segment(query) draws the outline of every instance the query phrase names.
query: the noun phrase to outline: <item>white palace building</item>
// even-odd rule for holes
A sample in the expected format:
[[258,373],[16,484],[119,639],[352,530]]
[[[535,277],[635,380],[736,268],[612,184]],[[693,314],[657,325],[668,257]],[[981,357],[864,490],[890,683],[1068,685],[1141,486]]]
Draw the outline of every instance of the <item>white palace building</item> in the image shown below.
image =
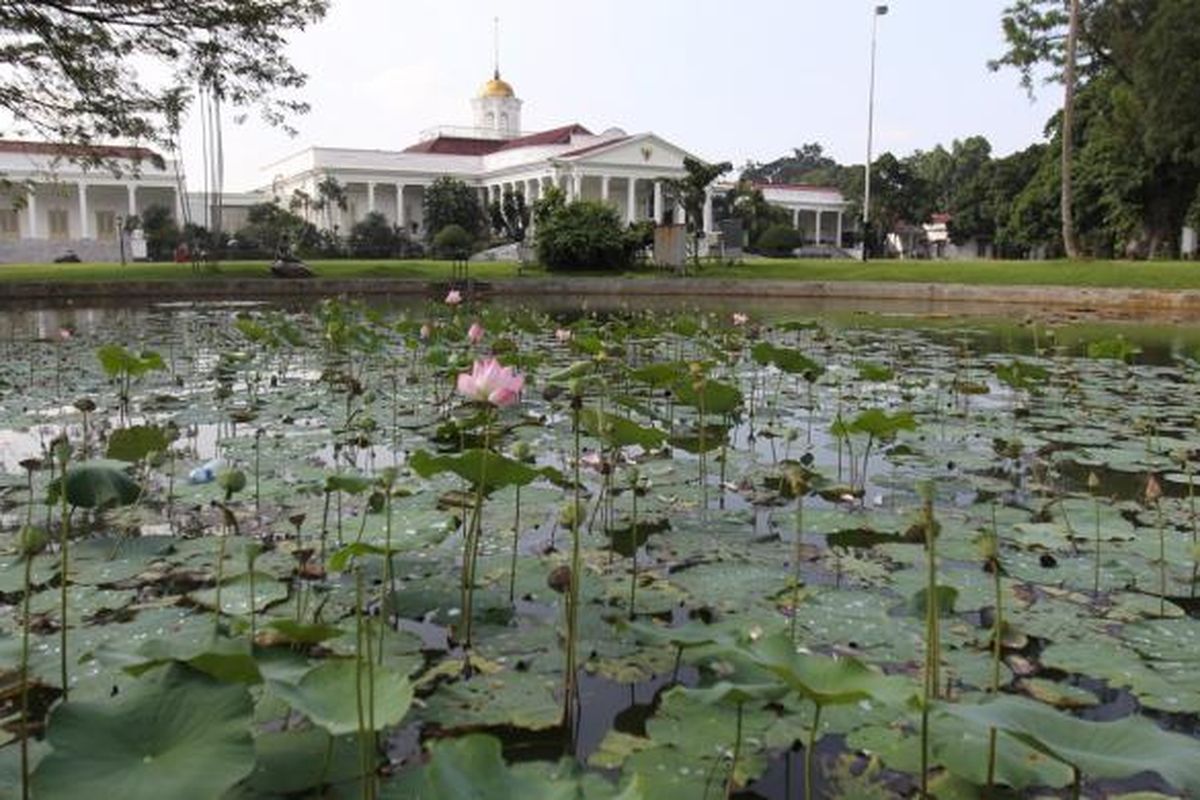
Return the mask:
[[[301,210],[313,223],[348,233],[353,224],[374,211],[414,235],[423,234],[423,193],[439,177],[450,176],[478,189],[482,202],[498,201],[506,190],[521,193],[530,204],[556,185],[570,198],[610,202],[627,221],[661,220],[669,214],[682,223],[682,210],[667,207],[663,181],[684,176],[685,149],[650,132],[631,134],[614,127],[597,134],[577,123],[538,132],[523,132],[521,122],[522,101],[497,71],[471,101],[475,119],[472,127],[438,127],[425,132],[418,143],[396,151],[311,146],[266,166],[267,185],[257,191],[224,195],[221,204],[221,228],[229,233],[239,229],[251,204],[273,202],[288,206],[293,196],[318,197],[317,184],[332,177],[347,191],[347,209]],[[9,193],[24,192],[25,203],[0,203],[0,262],[51,260],[70,248],[84,260],[109,260],[119,257],[116,232],[122,217],[142,213],[150,204],[164,205],[183,220],[185,202],[192,221],[212,228],[214,212],[199,194],[186,192],[178,165],[136,148],[108,148],[106,158],[138,160],[140,169],[118,176],[75,168],[68,146],[0,140],[0,172],[10,183]],[[768,202],[789,209],[808,242],[832,244],[841,242],[846,204],[839,191],[821,187],[772,185],[761,187]],[[712,193],[705,207],[704,229],[713,232]],[[717,184],[715,193],[729,187]]]

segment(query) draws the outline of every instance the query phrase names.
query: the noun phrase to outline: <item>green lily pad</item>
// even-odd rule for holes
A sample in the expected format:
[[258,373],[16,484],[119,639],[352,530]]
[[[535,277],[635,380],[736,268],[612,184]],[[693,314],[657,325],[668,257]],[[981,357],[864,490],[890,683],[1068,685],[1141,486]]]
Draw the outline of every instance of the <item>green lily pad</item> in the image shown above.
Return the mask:
[[32,778],[35,796],[48,800],[94,796],[141,800],[212,800],[250,773],[255,764],[254,747],[250,732],[251,699],[245,687],[223,685],[187,667],[172,664],[119,702],[67,703],[55,709],[50,718],[47,737],[53,750],[42,760]]

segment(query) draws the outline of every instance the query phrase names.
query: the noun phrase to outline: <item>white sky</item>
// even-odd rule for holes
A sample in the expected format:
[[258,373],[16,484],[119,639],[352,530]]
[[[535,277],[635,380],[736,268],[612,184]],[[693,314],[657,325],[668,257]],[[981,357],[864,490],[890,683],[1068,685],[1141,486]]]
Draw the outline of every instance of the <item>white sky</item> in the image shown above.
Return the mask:
[[[768,160],[814,140],[840,161],[862,163],[865,153],[870,17],[875,0],[572,0],[334,0],[325,22],[293,37],[292,58],[311,78],[301,96],[313,105],[311,113],[292,122],[300,134],[293,139],[252,117],[242,125],[225,124],[226,189],[239,191],[269,184],[264,165],[307,145],[400,149],[416,141],[420,131],[431,126],[471,124],[469,100],[492,72],[492,17],[501,17],[501,71],[525,102],[523,128],[529,132],[577,121],[597,132],[616,125],[632,133],[651,130],[709,160]],[[1060,101],[1056,87],[1045,87],[1031,103],[1011,71],[991,73],[985,63],[1003,51],[1000,13],[1011,0],[893,0],[880,23],[875,152],[907,153],[974,134],[985,134],[1002,155],[1041,139],[1043,126]],[[194,188],[202,181],[200,127],[193,121],[185,132],[184,159]]]

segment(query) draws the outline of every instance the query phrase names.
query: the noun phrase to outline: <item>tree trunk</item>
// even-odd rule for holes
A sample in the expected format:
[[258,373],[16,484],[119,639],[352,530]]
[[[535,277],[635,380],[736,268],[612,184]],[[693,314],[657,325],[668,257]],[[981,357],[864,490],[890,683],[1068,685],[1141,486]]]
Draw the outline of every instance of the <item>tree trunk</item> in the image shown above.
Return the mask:
[[1070,15],[1064,79],[1065,85],[1065,97],[1062,118],[1061,210],[1063,243],[1067,258],[1074,260],[1080,257],[1073,216],[1073,192],[1072,169],[1074,142],[1074,111],[1077,82],[1077,55],[1080,9],[1080,0],[1070,0]]

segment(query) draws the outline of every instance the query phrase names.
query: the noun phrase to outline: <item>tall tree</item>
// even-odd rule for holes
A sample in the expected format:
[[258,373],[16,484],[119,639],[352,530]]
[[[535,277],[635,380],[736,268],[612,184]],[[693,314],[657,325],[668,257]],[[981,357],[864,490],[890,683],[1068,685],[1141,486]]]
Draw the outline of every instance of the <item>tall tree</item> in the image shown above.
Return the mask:
[[[330,0],[190,0],[184,3],[155,0],[15,0],[0,4],[0,108],[12,116],[18,133],[84,146],[118,139],[170,146],[178,119],[193,88],[200,85],[228,106],[243,109],[257,107],[268,123],[286,126],[288,116],[308,109],[289,92],[303,86],[307,77],[286,58],[287,35],[323,18]],[[104,159],[85,147],[71,153],[74,160],[99,165]]]
[[1062,114],[1061,187],[1061,209],[1063,245],[1068,258],[1074,260],[1080,257],[1074,221],[1073,166],[1075,99],[1077,87],[1077,66],[1080,17],[1080,0],[1069,0],[1070,4],[1064,74],[1065,95]]
[[486,233],[485,211],[481,203],[477,190],[456,179],[446,176],[437,180],[426,189],[423,202],[424,220],[427,234],[431,240],[445,227],[452,225],[458,225],[474,238],[479,238]]
[[[1194,85],[1200,78],[1200,4],[1193,0],[1013,0],[1002,19],[1008,50],[990,66],[1018,68],[1023,85],[1032,91],[1037,76],[1050,81],[1067,81],[1073,11],[1077,11],[1075,102],[1070,120],[1061,115],[1053,122],[1061,148],[1070,149],[1071,157],[1054,171],[1071,184],[1072,215],[1080,241],[1110,241],[1112,236],[1133,238],[1118,245],[1132,245],[1131,252],[1161,255],[1177,255],[1180,229],[1200,187],[1200,109],[1194,99]],[[1083,191],[1091,193],[1085,207]],[[1106,205],[1102,208],[1095,205],[1099,197]]]

